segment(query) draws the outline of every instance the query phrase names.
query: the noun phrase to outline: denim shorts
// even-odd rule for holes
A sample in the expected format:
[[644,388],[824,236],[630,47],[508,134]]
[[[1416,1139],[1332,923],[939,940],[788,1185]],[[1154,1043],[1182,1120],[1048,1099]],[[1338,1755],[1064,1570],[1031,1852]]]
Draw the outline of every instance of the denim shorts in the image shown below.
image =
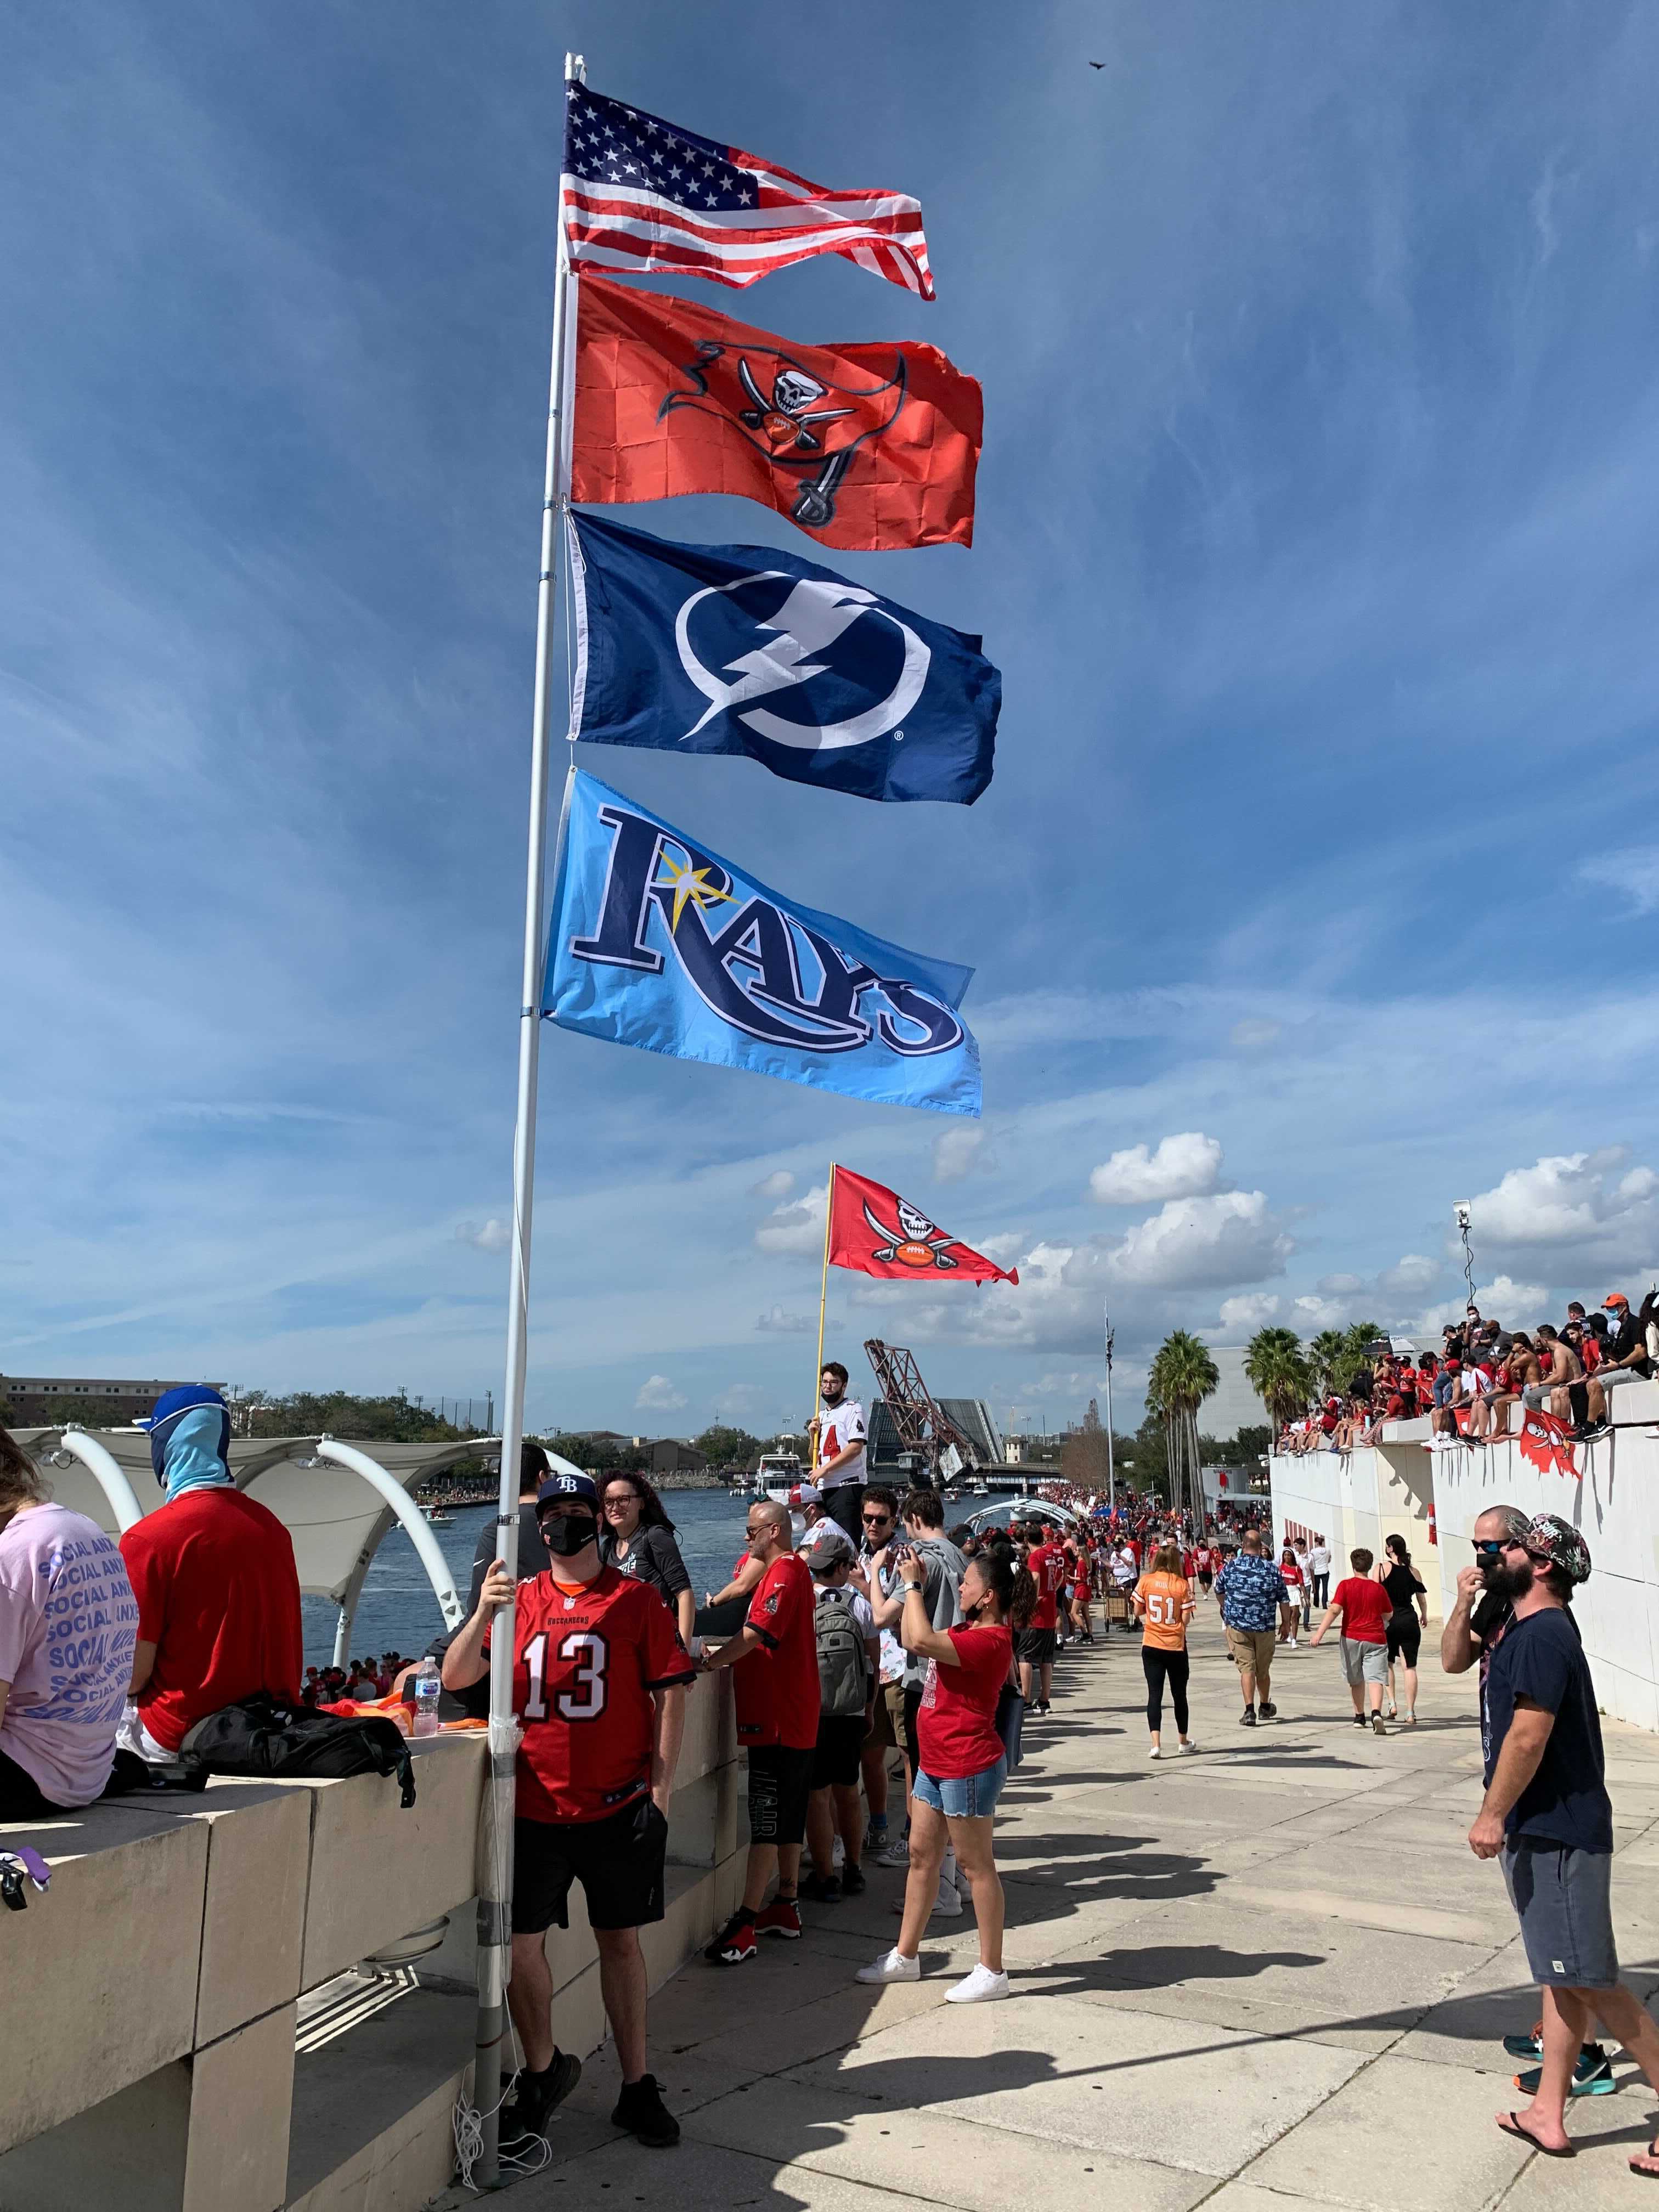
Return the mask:
[[971,1777],[939,1780],[921,1770],[915,1774],[912,1796],[949,1819],[987,1817],[992,1814],[1008,1776],[1006,1754],[991,1766]]

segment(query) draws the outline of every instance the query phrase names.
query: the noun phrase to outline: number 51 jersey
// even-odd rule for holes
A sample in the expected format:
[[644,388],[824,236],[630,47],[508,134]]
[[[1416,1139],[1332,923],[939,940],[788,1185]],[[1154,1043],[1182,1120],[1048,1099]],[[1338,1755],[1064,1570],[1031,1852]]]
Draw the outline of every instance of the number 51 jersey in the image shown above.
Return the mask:
[[606,1566],[591,1583],[561,1584],[547,1571],[518,1585],[513,1704],[525,1732],[517,1759],[516,1809],[519,1817],[545,1822],[586,1822],[605,1817],[645,1794],[649,1786],[654,1715],[652,1692],[694,1680],[696,1672],[671,1614],[655,1590]]

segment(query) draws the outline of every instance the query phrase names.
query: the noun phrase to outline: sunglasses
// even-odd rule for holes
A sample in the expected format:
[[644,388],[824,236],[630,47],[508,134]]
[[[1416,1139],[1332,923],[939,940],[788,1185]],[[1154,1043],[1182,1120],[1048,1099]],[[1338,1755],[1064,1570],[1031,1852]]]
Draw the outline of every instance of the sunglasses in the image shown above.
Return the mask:
[[1525,1548],[1516,1540],[1471,1540],[1473,1550],[1480,1556],[1489,1558],[1498,1557],[1509,1548]]
[[872,1525],[884,1525],[892,1518],[890,1513],[885,1511],[865,1512],[861,1516],[863,1522]]

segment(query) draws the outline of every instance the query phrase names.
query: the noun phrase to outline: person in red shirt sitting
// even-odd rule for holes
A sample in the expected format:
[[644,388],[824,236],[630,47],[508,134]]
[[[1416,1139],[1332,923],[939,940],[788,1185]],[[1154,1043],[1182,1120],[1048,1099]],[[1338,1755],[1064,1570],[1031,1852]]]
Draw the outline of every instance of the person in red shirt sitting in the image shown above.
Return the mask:
[[1057,1642],[1058,1597],[1064,1571],[1063,1553],[1046,1525],[1042,1528],[1042,1540],[1028,1551],[1025,1565],[1036,1588],[1036,1600],[1029,1626],[1021,1632],[1018,1648],[1020,1690],[1034,1715],[1047,1716],[1050,1710],[1053,1668]]
[[303,1659],[300,1589],[291,1538],[276,1515],[237,1489],[228,1465],[230,1419],[224,1399],[207,1386],[181,1386],[158,1399],[148,1422],[152,1465],[167,1501],[123,1534],[119,1546],[140,1613],[129,1709],[119,1734],[120,1745],[153,1763],[173,1760],[198,1721],[263,1691],[283,1704],[298,1704]]
[[[712,1962],[736,1965],[756,1956],[759,1932],[798,1941],[802,1932],[798,1904],[799,1872],[818,1732],[821,1701],[815,1620],[815,1595],[809,1570],[792,1552],[792,1522],[788,1506],[762,1498],[750,1504],[746,1522],[750,1555],[763,1565],[744,1626],[731,1640],[698,1662],[704,1673],[733,1665],[738,1740],[748,1752],[748,1800],[750,1836],[742,1902],[704,1953]],[[770,1905],[762,1905],[775,1870],[778,1891]]]
[[[539,1486],[535,1507],[550,1568],[516,1586],[513,1700],[523,1732],[516,1764],[510,2011],[525,2056],[514,2104],[501,2116],[501,2139],[544,2136],[549,2116],[580,2079],[580,2061],[556,2047],[551,2032],[552,1982],[544,1945],[549,1927],[568,1927],[571,1882],[580,1880],[599,1956],[600,1989],[622,2071],[622,2089],[611,2118],[649,2147],[672,2147],[681,2134],[646,2065],[647,1974],[637,1929],[663,1918],[667,1811],[684,1727],[685,1688],[696,1672],[671,1614],[654,1589],[601,1563],[598,1542],[600,1508],[597,1485],[586,1474],[557,1471]],[[443,1655],[442,1684],[453,1692],[473,1686],[487,1673],[492,1616],[515,1597],[515,1583],[498,1559],[485,1575],[474,1612]]]
[[1007,1775],[1007,1757],[996,1724],[999,1699],[1011,1676],[1013,1645],[1009,1622],[1034,1597],[1030,1575],[1017,1575],[1010,1556],[998,1547],[975,1555],[963,1570],[958,1589],[963,1620],[948,1630],[933,1627],[922,1594],[924,1563],[912,1553],[898,1563],[906,1588],[900,1636],[907,1650],[928,1660],[928,1670],[918,1718],[920,1764],[913,1788],[909,1867],[898,1943],[858,1972],[859,1982],[879,1984],[920,1979],[919,1947],[933,1909],[947,1842],[969,1880],[979,1936],[980,1960],[970,1974],[946,1992],[947,2002],[980,2002],[1006,1997],[1011,1989],[1002,1962],[1004,1898],[994,1857],[992,1815]]
[[1358,1548],[1350,1553],[1352,1574],[1339,1583],[1311,1640],[1316,1649],[1333,1621],[1340,1616],[1340,1650],[1344,1674],[1350,1690],[1355,1726],[1365,1727],[1368,1702],[1370,1728],[1377,1736],[1387,1735],[1381,1710],[1387,1674],[1387,1630],[1393,1601],[1382,1584],[1370,1577],[1375,1558],[1369,1549]]

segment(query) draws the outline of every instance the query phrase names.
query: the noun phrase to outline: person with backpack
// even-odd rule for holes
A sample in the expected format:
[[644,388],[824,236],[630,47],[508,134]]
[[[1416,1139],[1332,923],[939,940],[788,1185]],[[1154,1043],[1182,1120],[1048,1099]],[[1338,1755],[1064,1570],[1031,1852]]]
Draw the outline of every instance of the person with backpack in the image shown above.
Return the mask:
[[[870,1729],[881,1644],[868,1601],[848,1583],[854,1560],[852,1544],[836,1522],[826,1520],[816,1525],[797,1554],[811,1573],[815,1600],[814,1619],[820,1689],[820,1711],[805,1826],[813,1871],[799,1894],[826,1905],[863,1893],[867,1885],[862,1870],[863,1815],[859,1786],[862,1747]],[[834,1839],[838,1833],[843,1846],[843,1867],[838,1878],[834,1867]]]

